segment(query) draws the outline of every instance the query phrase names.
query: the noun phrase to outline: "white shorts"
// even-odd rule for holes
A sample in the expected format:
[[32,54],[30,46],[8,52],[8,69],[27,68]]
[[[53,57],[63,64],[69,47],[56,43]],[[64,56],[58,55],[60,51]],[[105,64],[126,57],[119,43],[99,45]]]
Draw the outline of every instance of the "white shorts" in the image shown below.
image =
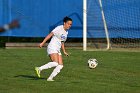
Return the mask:
[[48,55],[55,53],[59,53],[57,54],[62,55],[60,51],[53,49],[47,48],[47,51]]

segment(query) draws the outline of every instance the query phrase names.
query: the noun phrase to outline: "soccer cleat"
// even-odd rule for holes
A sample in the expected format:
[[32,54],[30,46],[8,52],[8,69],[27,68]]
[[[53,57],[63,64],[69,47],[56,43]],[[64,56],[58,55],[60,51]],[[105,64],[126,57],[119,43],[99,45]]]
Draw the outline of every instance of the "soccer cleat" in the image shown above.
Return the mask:
[[47,81],[55,81],[52,79],[47,79]]
[[39,67],[35,67],[35,70],[38,77],[40,78],[40,72]]

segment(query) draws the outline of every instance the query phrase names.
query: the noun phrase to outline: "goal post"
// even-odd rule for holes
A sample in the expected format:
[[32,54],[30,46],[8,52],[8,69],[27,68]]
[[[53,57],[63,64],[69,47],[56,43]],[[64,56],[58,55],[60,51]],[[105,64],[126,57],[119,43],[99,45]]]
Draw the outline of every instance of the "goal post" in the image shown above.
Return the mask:
[[140,22],[139,18],[140,10],[139,12],[140,7],[138,4],[140,1],[128,0],[123,0],[125,1],[119,0],[110,0],[107,2],[104,0],[83,0],[83,49],[84,51],[89,50],[106,50],[110,49],[125,50],[136,50],[140,51]]
[[[89,23],[87,21],[90,21],[90,18],[92,22],[92,15],[94,15],[94,13],[90,13],[93,11],[89,12],[91,11],[87,8],[90,8],[90,4],[93,5],[90,3],[94,3],[89,1],[91,0],[87,1],[89,0],[83,0],[83,50],[86,51],[88,46],[87,45],[89,44],[87,40],[87,38],[90,38],[87,36],[88,30],[87,32],[88,28],[94,29],[94,26],[91,25],[90,27],[87,23]],[[104,39],[106,39],[105,41],[106,43],[106,47],[103,48],[105,49],[109,49],[110,47],[110,43],[108,31],[106,22],[103,9],[102,5],[102,1],[100,0],[98,0],[98,2],[100,9],[100,15],[101,13],[100,19],[102,19],[102,23],[103,27],[104,31],[103,29],[104,32],[102,33],[105,33],[104,36],[105,34]],[[91,39],[93,38],[91,37],[90,37]],[[89,17],[89,20],[88,19]],[[94,36],[94,33],[93,34]]]
[[105,33],[107,42],[107,46],[106,49],[109,49],[110,48],[110,44],[109,35],[106,22],[103,9],[102,4],[102,0],[99,0],[100,7],[102,16],[102,18],[104,25]]
[[86,14],[87,6],[87,0],[83,0],[83,50],[86,51],[87,49],[87,12]]

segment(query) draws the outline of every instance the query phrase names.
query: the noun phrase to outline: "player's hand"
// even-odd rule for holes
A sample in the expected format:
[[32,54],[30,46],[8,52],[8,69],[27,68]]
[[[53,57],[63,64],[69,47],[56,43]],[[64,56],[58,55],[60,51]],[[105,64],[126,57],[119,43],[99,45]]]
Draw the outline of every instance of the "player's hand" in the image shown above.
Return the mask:
[[42,48],[44,44],[42,43],[40,43],[39,46],[39,48]]
[[66,52],[63,53],[67,56],[68,56],[70,55]]

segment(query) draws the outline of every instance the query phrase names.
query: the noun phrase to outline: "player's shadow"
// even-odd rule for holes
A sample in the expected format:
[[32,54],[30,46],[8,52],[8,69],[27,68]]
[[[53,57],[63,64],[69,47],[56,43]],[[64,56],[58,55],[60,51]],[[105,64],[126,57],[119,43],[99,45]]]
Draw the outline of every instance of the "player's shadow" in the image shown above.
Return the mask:
[[35,80],[45,79],[47,78],[39,78],[36,76],[23,75],[18,75],[13,77],[20,78],[21,77],[30,79]]

